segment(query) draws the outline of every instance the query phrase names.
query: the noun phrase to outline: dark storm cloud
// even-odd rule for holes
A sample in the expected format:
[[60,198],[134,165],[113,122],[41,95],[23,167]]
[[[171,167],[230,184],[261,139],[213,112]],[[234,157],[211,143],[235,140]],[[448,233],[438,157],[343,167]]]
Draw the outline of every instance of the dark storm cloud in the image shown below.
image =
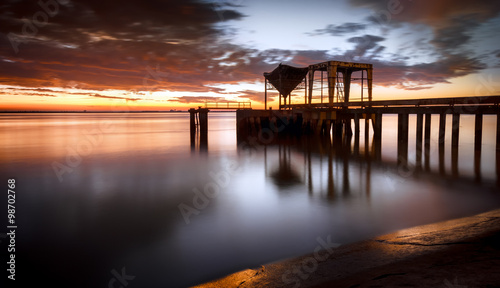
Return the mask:
[[[292,59],[284,64],[300,67],[305,67],[310,64],[325,61],[325,59],[343,61],[355,61],[363,63],[369,63],[373,64],[374,70],[374,84],[378,86],[395,87],[406,90],[419,90],[432,88],[432,85],[442,83],[449,83],[450,79],[467,75],[478,72],[487,66],[477,58],[471,58],[464,55],[456,55],[450,54],[441,58],[434,62],[421,64],[409,65],[404,61],[394,60],[383,60],[372,56],[372,53],[365,53],[371,49],[356,48],[341,54],[329,54],[325,51],[287,51],[291,54]],[[367,37],[373,40],[365,43],[377,43],[383,39]],[[366,44],[364,47],[371,47],[373,51],[379,49],[377,45]],[[263,99],[263,93],[254,95],[255,100]],[[354,51],[362,51],[358,54],[352,53]],[[324,59],[317,62],[317,58]],[[250,95],[253,95],[249,91],[245,91]]]
[[[231,5],[220,5],[216,7],[210,3],[192,0],[183,1],[97,1],[41,0],[51,5],[40,5],[35,1],[8,1],[4,3],[0,15],[0,59],[5,59],[0,67],[0,84],[16,85],[30,87],[69,87],[101,90],[105,89],[148,90],[176,89],[194,91],[207,91],[206,83],[220,78],[221,74],[227,74],[231,68],[220,66],[218,61],[213,60],[229,50],[234,52],[231,60],[237,64],[245,58],[249,51],[221,43],[217,38],[225,33],[222,29],[216,28],[216,24],[223,21],[240,19],[244,15],[230,9]],[[235,73],[226,79],[235,82],[243,75],[239,73]],[[219,16],[221,11],[224,16],[223,20]],[[159,65],[161,70],[156,69]]]
[[450,79],[467,75],[478,72],[487,67],[478,58],[469,58],[459,55],[449,55],[447,57],[434,62],[421,64],[409,65],[403,62],[386,61],[369,59],[361,59],[360,62],[372,63],[374,68],[374,84],[381,86],[391,86],[406,90],[419,90],[432,88],[432,85],[442,83],[449,83]]
[[366,7],[371,9],[373,14],[369,18],[374,24],[385,25],[396,25],[400,23],[425,24],[431,27],[434,32],[434,37],[431,42],[439,49],[448,50],[455,49],[469,41],[471,31],[489,19],[498,16],[500,12],[500,1],[479,0],[475,1],[463,0],[443,0],[439,1],[431,0],[416,1],[406,0],[350,0],[351,5],[358,7]]
[[[484,0],[473,1],[463,0],[448,0],[436,1],[432,0],[418,1],[402,0],[398,1],[376,0],[350,0],[351,5],[358,7],[363,7],[372,9],[372,14],[369,18],[374,25],[389,26],[398,26],[402,23],[419,24],[425,24],[433,30],[433,38],[429,41],[435,48],[435,52],[438,57],[434,62],[414,65],[408,65],[403,61],[372,61],[376,70],[378,66],[376,83],[386,86],[392,85],[407,90],[417,90],[431,88],[433,84],[442,83],[449,83],[449,79],[467,75],[478,72],[488,67],[479,58],[464,52],[461,48],[470,41],[474,29],[479,27],[484,22],[500,14],[500,2]],[[366,41],[368,49],[374,45],[370,41]],[[363,53],[364,49],[358,45],[357,49]]]
[[331,24],[326,27],[322,29],[317,29],[312,32],[308,33],[307,34],[311,36],[324,35],[339,36],[343,36],[347,34],[351,34],[366,29],[367,24],[357,23],[356,23],[349,22],[338,25]]
[[391,22],[402,22],[418,24],[426,24],[433,27],[440,27],[447,26],[450,19],[467,15],[473,15],[477,21],[483,21],[495,17],[500,11],[500,2],[487,0],[478,0],[474,1],[466,0],[423,0],[419,1],[407,0],[348,0],[352,6],[369,8],[372,10],[374,19],[378,19],[378,23],[382,20],[387,24]]
[[481,23],[470,17],[459,17],[461,18],[450,19],[450,24],[442,28],[436,28],[434,34],[434,38],[430,42],[440,49],[444,51],[453,50],[464,44],[468,42],[471,37],[471,33],[470,31],[479,26]]
[[[223,89],[210,87],[215,84],[236,84],[243,81],[252,82],[262,79],[262,72],[271,71],[281,62],[299,66],[330,60],[369,62],[375,65],[376,85],[397,86],[406,89],[418,89],[419,83],[427,87],[435,83],[445,83],[451,78],[476,72],[483,67],[479,59],[453,55],[452,50],[467,43],[470,38],[470,30],[486,20],[498,14],[500,3],[492,1],[441,1],[439,6],[435,1],[401,1],[402,11],[391,14],[388,23],[422,23],[432,26],[435,36],[431,43],[440,50],[442,56],[433,63],[411,66],[397,59],[382,61],[378,56],[385,48],[381,43],[387,39],[373,35],[347,38],[354,46],[351,50],[335,54],[322,50],[299,51],[274,49],[261,51],[230,44],[221,40],[228,33],[217,24],[225,21],[242,19],[243,15],[236,10],[237,5],[220,1],[212,3],[192,0],[180,1],[132,1],[62,0],[22,1],[6,0],[1,4],[0,21],[0,84],[27,87],[60,87],[99,90],[114,89],[139,91],[156,91],[160,90],[222,93]],[[337,36],[344,36],[361,31],[369,24],[348,22],[337,25],[330,25],[313,33]],[[350,0],[351,4],[370,8],[374,11],[374,19],[380,21],[380,11],[388,11],[387,1]],[[172,100],[183,103],[199,102],[207,99],[194,96],[184,96]],[[244,92],[248,99],[263,100],[263,93]],[[33,22],[34,16],[38,15],[37,21],[44,21],[39,12],[44,12],[48,21],[38,23]],[[37,3],[53,3],[44,8]],[[17,44],[18,52],[13,48]]]
[[[137,40],[150,38],[159,41],[180,39],[184,41],[193,40],[222,32],[211,27],[220,20],[212,4],[194,0],[179,1],[175,0],[158,0],[140,1],[130,0],[112,1],[90,0],[74,0],[21,1],[10,1],[6,2],[3,6],[1,17],[0,33],[22,33],[24,24],[28,21],[27,27],[35,27],[37,31],[35,37],[43,36],[53,40],[63,40],[64,43],[85,44],[96,35],[102,34],[119,39]],[[224,13],[225,20],[233,20],[244,16],[236,11],[229,10]],[[33,20],[43,22],[47,25],[36,25]],[[45,12],[46,19],[40,16],[40,12]],[[38,3],[49,3],[53,5],[42,5]]]
[[379,53],[385,48],[377,44],[385,40],[385,38],[377,36],[371,35],[364,35],[360,37],[354,37],[347,39],[347,42],[356,44],[353,50],[347,51],[345,55],[360,56],[365,56],[367,52],[375,48],[375,53]]

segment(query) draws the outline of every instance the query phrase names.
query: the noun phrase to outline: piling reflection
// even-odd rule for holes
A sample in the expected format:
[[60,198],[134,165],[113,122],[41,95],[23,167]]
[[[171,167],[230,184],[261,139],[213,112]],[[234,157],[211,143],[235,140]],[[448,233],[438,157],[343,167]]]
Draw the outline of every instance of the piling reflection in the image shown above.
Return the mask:
[[[423,114],[419,121],[417,117],[417,124],[420,128],[421,136],[417,138],[414,159],[409,159],[408,150],[403,141],[397,145],[397,157],[393,158],[381,157],[382,142],[366,132],[362,142],[356,126],[353,135],[346,133],[339,136],[332,133],[325,135],[305,135],[298,137],[287,135],[282,136],[278,133],[271,143],[263,145],[266,157],[264,157],[266,175],[279,190],[286,190],[292,186],[301,185],[305,186],[309,194],[318,194],[325,195],[330,200],[350,197],[354,194],[364,195],[369,199],[372,187],[372,183],[376,182],[372,178],[374,168],[378,175],[382,174],[391,179],[389,181],[399,181],[391,178],[400,177],[404,181],[410,179],[418,180],[420,176],[438,182],[444,179],[457,180],[458,182],[477,187],[478,184],[490,184],[492,179],[488,179],[488,183],[484,183],[481,168],[481,150],[474,151],[473,177],[459,174],[459,147],[448,147],[438,142],[438,166],[431,169],[430,140],[423,137]],[[496,184],[500,183],[500,153],[496,153]],[[269,149],[277,149],[279,158],[273,162],[267,156]],[[446,171],[445,153],[451,153],[451,172]],[[249,137],[254,140],[258,138],[258,134]]]

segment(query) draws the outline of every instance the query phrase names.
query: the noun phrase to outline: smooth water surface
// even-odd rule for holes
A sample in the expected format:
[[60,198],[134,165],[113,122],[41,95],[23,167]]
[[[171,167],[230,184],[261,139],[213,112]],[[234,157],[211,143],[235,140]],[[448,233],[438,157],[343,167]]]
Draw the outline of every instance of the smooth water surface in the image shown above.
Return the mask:
[[453,168],[449,149],[451,133],[447,126],[444,163],[439,163],[437,137],[437,119],[433,115],[432,135],[427,167],[416,167],[415,118],[410,118],[409,167],[397,167],[397,124],[395,116],[384,116],[381,160],[372,158],[372,132],[366,140],[362,131],[358,145],[353,138],[347,142],[330,138],[304,137],[300,139],[275,136],[271,144],[263,146],[258,137],[236,139],[234,113],[211,113],[209,117],[208,147],[201,150],[198,143],[190,144],[189,113],[148,113],[0,114],[0,176],[5,185],[8,178],[16,178],[16,199],[18,278],[21,282],[35,279],[41,284],[50,283],[55,287],[107,287],[118,272],[131,276],[127,287],[183,287],[270,262],[313,252],[319,237],[344,244],[403,228],[472,214],[500,207],[500,193],[498,187],[498,157],[495,153],[495,118],[484,117],[482,153],[473,153],[473,117],[462,116],[458,162]]

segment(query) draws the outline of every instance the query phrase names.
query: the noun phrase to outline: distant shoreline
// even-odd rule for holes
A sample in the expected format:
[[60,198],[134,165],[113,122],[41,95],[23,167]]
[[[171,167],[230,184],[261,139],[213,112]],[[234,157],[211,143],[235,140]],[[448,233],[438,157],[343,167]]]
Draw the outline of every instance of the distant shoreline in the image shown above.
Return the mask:
[[[21,113],[19,114],[26,113],[83,113],[81,114],[88,113],[188,113],[187,109],[182,111],[0,111],[0,114],[15,113]],[[210,110],[210,112],[216,112],[220,113],[235,112],[236,108],[233,112],[233,110]]]

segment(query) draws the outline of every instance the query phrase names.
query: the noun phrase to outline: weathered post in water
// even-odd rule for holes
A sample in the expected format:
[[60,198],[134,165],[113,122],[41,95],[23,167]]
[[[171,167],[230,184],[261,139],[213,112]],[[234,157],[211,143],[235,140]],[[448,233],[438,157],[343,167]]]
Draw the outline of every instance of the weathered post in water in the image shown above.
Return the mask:
[[375,114],[375,119],[373,127],[374,129],[374,138],[373,136],[374,141],[373,146],[374,144],[375,152],[375,158],[378,160],[382,159],[381,158],[381,149],[382,143],[381,145],[382,139],[382,113],[379,112]]
[[455,113],[453,114],[452,123],[452,175],[455,177],[459,176],[458,175],[458,155],[459,137],[460,115],[460,114]]
[[425,119],[424,138],[424,152],[425,170],[429,171],[430,167],[429,159],[430,157],[430,144],[431,124],[431,114],[427,113],[426,115],[425,113]]
[[407,167],[408,163],[408,114],[406,113],[399,113],[398,116],[398,143],[397,147],[398,147],[397,151],[398,155],[398,166],[400,165],[403,167]]
[[482,130],[483,118],[483,114],[479,113],[475,115],[475,138],[474,149],[475,151],[479,151],[481,150],[482,140]]
[[423,127],[423,116],[422,112],[417,114],[416,133],[416,164],[417,168],[421,169],[422,157],[422,147]]
[[204,150],[204,151],[208,150],[208,115],[209,109],[203,108],[199,108],[198,111],[199,115],[200,139],[200,151]]
[[196,146],[195,142],[196,136],[196,109],[192,108],[187,111],[190,113],[190,138],[191,150],[195,150],[195,146]]

